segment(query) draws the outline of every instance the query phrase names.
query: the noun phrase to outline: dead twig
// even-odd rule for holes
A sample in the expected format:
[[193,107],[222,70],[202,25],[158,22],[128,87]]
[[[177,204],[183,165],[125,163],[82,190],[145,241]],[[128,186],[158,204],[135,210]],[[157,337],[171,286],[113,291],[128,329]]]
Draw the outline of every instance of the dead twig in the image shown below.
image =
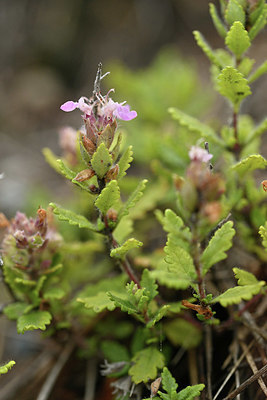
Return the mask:
[[[243,342],[241,340],[240,344],[244,352],[246,352],[246,357],[247,361],[251,368],[254,374],[258,373],[258,369],[249,350],[247,350],[247,345]],[[261,388],[267,399],[267,388],[261,376],[260,378],[259,376],[258,381],[259,385]]]
[[[213,399],[214,400],[216,400],[219,395],[225,386],[226,384],[235,372],[238,367],[246,355],[246,352],[243,352],[243,353],[236,362],[235,364],[229,373],[226,377],[224,381],[218,390]],[[255,340],[253,340],[249,345],[247,349],[248,352],[252,346],[255,342]]]
[[206,359],[207,379],[207,396],[208,400],[212,400],[212,381],[211,377],[212,371],[212,337],[211,326],[207,325],[205,329],[205,347]]
[[267,363],[265,366],[260,369],[257,373],[253,375],[244,382],[237,388],[223,399],[221,400],[230,400],[234,399],[237,395],[243,391],[251,384],[256,380],[263,376],[267,373]]
[[85,390],[84,400],[94,400],[95,396],[95,390],[97,375],[97,365],[96,360],[92,359],[87,361],[86,375]]

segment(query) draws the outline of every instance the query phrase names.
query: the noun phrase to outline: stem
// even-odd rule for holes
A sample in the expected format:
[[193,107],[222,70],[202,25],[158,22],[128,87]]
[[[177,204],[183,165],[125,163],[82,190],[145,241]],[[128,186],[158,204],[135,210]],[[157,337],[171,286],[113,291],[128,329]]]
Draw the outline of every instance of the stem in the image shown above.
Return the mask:
[[235,142],[233,149],[235,156],[238,161],[239,157],[239,156],[241,149],[238,138],[238,115],[237,111],[234,110],[233,115],[233,120],[232,125],[234,130],[234,134]]

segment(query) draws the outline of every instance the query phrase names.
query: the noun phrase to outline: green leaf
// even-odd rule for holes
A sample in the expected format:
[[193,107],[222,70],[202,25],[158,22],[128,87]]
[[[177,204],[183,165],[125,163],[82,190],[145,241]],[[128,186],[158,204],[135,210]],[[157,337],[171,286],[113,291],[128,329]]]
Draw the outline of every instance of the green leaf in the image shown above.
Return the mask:
[[267,9],[266,5],[265,5],[263,10],[252,27],[249,32],[249,36],[251,40],[253,40],[261,30],[265,27],[267,19]]
[[0,375],[5,374],[16,364],[16,362],[12,360],[13,361],[10,361],[4,365],[0,366]]
[[262,281],[255,284],[242,286],[237,286],[229,289],[222,294],[217,297],[213,299],[212,303],[214,303],[219,302],[223,307],[227,307],[228,305],[237,304],[241,302],[243,300],[249,300],[255,295],[259,293],[261,289],[265,284],[265,283],[266,282]]
[[117,296],[110,292],[107,294],[111,301],[113,301],[116,307],[119,307],[123,312],[127,312],[129,314],[134,314],[132,313],[138,314],[139,312],[138,308],[132,302],[127,299],[122,298]]
[[229,67],[224,68],[218,78],[218,89],[219,93],[229,99],[234,106],[236,112],[237,111],[242,100],[251,94],[250,88],[248,85],[248,81],[244,78],[242,74],[232,67],[228,66]]
[[132,146],[129,146],[123,154],[120,159],[118,163],[119,167],[119,173],[117,179],[119,180],[126,175],[126,172],[129,167],[130,167],[130,163],[131,163],[133,159],[132,154],[133,156]]
[[101,211],[102,215],[106,215],[107,212],[110,208],[115,206],[120,197],[120,189],[117,180],[113,180],[108,183],[108,184],[102,191],[100,195],[98,197],[95,202],[95,206]]
[[259,231],[260,236],[261,234],[262,239],[262,243],[266,250],[267,250],[267,224],[266,222],[265,226],[260,226]]
[[62,174],[61,168],[60,167],[58,163],[58,159],[56,155],[48,148],[44,148],[42,151],[46,161],[55,171],[61,174]]
[[[250,73],[255,62],[255,60],[248,57],[242,57],[242,59],[238,66],[238,71],[246,77],[247,77],[249,73]],[[249,84],[251,82],[249,78],[248,80]]]
[[198,133],[200,136],[206,139],[218,144],[223,145],[223,143],[219,137],[217,137],[216,132],[209,126],[201,122],[197,119],[184,113],[184,112],[176,108],[169,108],[168,110],[171,115],[173,119],[178,120],[181,126],[184,126],[191,131]]
[[254,24],[258,18],[262,13],[264,11],[266,0],[258,0],[257,4],[253,11],[249,13],[249,19],[250,25],[254,25]]
[[185,250],[181,247],[177,246],[176,241],[171,239],[173,238],[168,236],[167,246],[163,249],[167,255],[166,258],[166,262],[168,265],[169,272],[176,273],[181,285],[181,288],[185,289],[191,285],[192,287],[197,276],[191,255]]
[[143,245],[143,243],[133,238],[131,238],[126,241],[120,246],[111,250],[110,255],[112,257],[118,258],[121,259],[125,256],[127,252],[134,248],[137,248]]
[[43,298],[47,300],[58,300],[62,299],[65,295],[66,294],[64,290],[62,288],[56,287],[52,287],[45,289],[43,294]]
[[146,186],[147,180],[145,179],[141,181],[131,195],[120,211],[118,216],[118,220],[119,220],[123,217],[129,214],[129,210],[133,207],[135,206],[135,205],[140,199],[143,195],[143,192]]
[[77,173],[73,171],[68,167],[65,164],[62,159],[57,159],[58,168],[59,168],[61,174],[66,177],[66,178],[70,180],[74,179],[77,174]]
[[115,362],[126,361],[130,361],[130,357],[128,349],[126,347],[119,343],[111,340],[105,340],[101,342],[101,349],[104,354],[105,359],[106,359],[110,362],[114,363]]
[[230,27],[235,21],[239,21],[244,25],[245,25],[246,15],[245,17],[245,12],[242,7],[236,0],[229,0],[229,2],[225,13],[225,17],[226,21],[229,25]]
[[190,243],[192,238],[192,235],[188,227],[185,227],[183,220],[178,216],[177,216],[173,210],[166,209],[163,217],[162,211],[156,210],[155,214],[157,218],[162,225],[164,230],[169,233],[168,237],[179,246],[183,248],[189,252],[190,247]]
[[237,21],[235,21],[227,34],[225,41],[225,43],[237,58],[239,60],[244,52],[249,48],[251,44],[248,33],[241,22]]
[[53,208],[53,212],[57,215],[59,220],[63,221],[67,221],[70,225],[76,225],[80,227],[81,228],[86,228],[96,232],[98,231],[96,227],[89,221],[83,216],[76,213],[70,210],[65,209],[53,203],[48,204]]
[[267,118],[265,118],[259,125],[255,127],[247,137],[246,143],[249,143],[261,135],[266,131],[267,131]]
[[164,367],[161,375],[162,379],[162,388],[168,393],[176,392],[178,387],[178,385],[173,377],[169,371],[167,367]]
[[196,384],[198,385],[188,386],[179,392],[177,397],[176,400],[193,400],[198,396],[200,395],[205,386],[204,384]]
[[136,353],[132,360],[134,364],[129,370],[129,374],[132,378],[132,381],[136,384],[143,382],[147,382],[156,378],[157,376],[157,370],[164,367],[164,357],[162,353],[157,349],[153,347],[148,347]]
[[224,38],[226,36],[227,32],[226,28],[224,24],[220,18],[217,12],[217,10],[214,4],[210,2],[209,6],[210,10],[210,14],[214,25],[216,29],[220,36]]
[[255,276],[251,273],[247,271],[243,270],[239,268],[233,268],[234,273],[236,278],[238,281],[238,285],[241,286],[256,284],[259,282]]
[[248,79],[249,83],[251,83],[258,79],[261,76],[266,73],[267,73],[267,60],[266,60],[250,75]]
[[174,346],[181,346],[186,349],[189,349],[198,346],[202,339],[202,334],[201,330],[197,328],[192,324],[185,320],[180,318],[178,318],[164,324],[164,331],[167,337]]
[[169,304],[161,307],[147,324],[146,323],[147,328],[151,328],[152,327],[159,321],[164,317],[169,310],[171,306]]
[[91,163],[92,167],[99,178],[102,179],[110,168],[113,163],[113,161],[108,149],[107,148],[104,143],[101,143],[95,152],[92,158]]
[[260,155],[258,154],[256,155],[251,155],[245,159],[232,166],[231,169],[235,171],[242,177],[247,173],[252,171],[256,169],[265,169],[267,165],[267,160]]
[[224,253],[232,247],[232,239],[236,231],[233,228],[233,222],[228,220],[221,228],[217,230],[204,251],[201,256],[201,261],[203,265],[202,272],[202,277],[207,273],[211,266],[222,260],[228,256]]
[[81,298],[77,298],[77,302],[83,303],[86,308],[93,309],[94,312],[99,313],[106,309],[110,311],[113,311],[116,307],[114,303],[105,292],[100,292],[95,295],[89,297]]
[[158,293],[157,287],[158,289],[158,285],[155,282],[155,278],[151,276],[150,271],[147,269],[146,268],[143,272],[141,282],[141,287],[145,289],[144,292],[145,295],[148,296],[149,300],[150,301],[156,297]]
[[195,30],[193,33],[196,41],[198,45],[203,51],[212,63],[219,67],[220,69],[222,66],[219,58],[216,54],[212,49],[203,36],[200,32]]
[[52,315],[47,311],[33,311],[28,314],[24,315],[23,315],[18,319],[17,324],[17,329],[18,333],[23,333],[27,331],[38,329],[44,330],[46,329],[46,325],[50,324],[50,323],[52,319]]
[[23,302],[16,302],[6,306],[4,309],[4,314],[11,320],[16,320],[23,314],[25,310],[28,306],[28,304]]

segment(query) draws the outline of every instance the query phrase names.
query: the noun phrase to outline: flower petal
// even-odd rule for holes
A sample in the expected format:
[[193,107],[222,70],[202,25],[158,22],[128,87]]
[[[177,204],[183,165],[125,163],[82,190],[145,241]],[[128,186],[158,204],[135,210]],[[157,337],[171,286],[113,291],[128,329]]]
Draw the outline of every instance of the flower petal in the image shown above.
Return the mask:
[[133,110],[131,111],[129,105],[125,105],[117,104],[116,110],[113,113],[115,117],[125,121],[128,121],[133,119],[137,117],[137,112]]
[[77,102],[69,101],[68,101],[63,104],[62,104],[60,108],[61,110],[66,112],[70,112],[74,110],[78,107],[78,103]]

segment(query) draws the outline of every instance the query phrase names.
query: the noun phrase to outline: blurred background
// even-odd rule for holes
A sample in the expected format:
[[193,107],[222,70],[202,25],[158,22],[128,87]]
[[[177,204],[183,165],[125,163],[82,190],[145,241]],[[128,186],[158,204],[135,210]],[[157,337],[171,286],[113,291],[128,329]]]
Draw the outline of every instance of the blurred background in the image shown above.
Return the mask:
[[[58,143],[58,129],[67,124],[79,129],[81,121],[79,111],[67,114],[60,111],[59,106],[67,100],[76,100],[83,95],[90,97],[98,61],[102,61],[104,72],[114,65],[110,77],[105,78],[103,93],[112,87],[116,87],[116,101],[127,100],[142,118],[141,102],[137,99],[142,92],[141,85],[153,97],[149,85],[149,78],[153,73],[155,82],[157,67],[166,82],[166,91],[164,86],[157,92],[159,105],[166,120],[168,119],[167,108],[171,106],[181,106],[194,113],[194,90],[189,91],[192,101],[188,98],[186,104],[179,104],[179,80],[174,94],[168,92],[168,85],[172,88],[172,75],[168,83],[168,65],[172,62],[181,78],[184,70],[192,71],[193,81],[199,88],[204,104],[206,95],[210,99],[211,85],[209,78],[209,63],[196,44],[192,35],[192,30],[199,29],[214,47],[223,45],[212,25],[209,15],[208,0],[33,0],[1,0],[0,5],[0,160],[0,172],[5,174],[0,183],[0,209],[10,218],[17,209],[25,211],[27,202],[31,201],[36,189],[40,195],[44,187],[44,198],[51,200],[68,190],[62,179],[47,165],[41,151],[42,147],[51,147],[56,154],[60,154]],[[260,80],[261,89],[249,101],[250,111],[258,121],[263,117],[266,103],[266,79]],[[264,56],[265,36],[263,32],[256,40],[256,46],[250,51],[260,63]],[[211,116],[211,103],[213,112],[221,115],[225,106],[217,95],[212,102],[207,100],[210,105],[209,111],[203,109],[202,114]]]

